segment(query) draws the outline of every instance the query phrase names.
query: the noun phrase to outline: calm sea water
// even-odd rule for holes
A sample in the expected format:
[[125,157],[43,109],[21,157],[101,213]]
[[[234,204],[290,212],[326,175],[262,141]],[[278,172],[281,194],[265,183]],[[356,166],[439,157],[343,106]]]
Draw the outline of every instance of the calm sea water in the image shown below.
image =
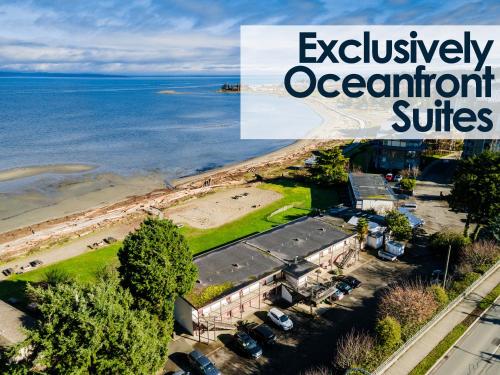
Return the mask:
[[[139,173],[158,172],[170,179],[188,175],[266,153],[291,143],[291,141],[239,140],[239,94],[217,94],[217,89],[225,82],[237,82],[237,77],[221,77],[99,78],[77,77],[68,78],[0,77],[0,170],[24,166],[66,163],[95,164],[100,172],[112,172],[124,175]],[[157,94],[161,90],[174,90],[176,94]]]

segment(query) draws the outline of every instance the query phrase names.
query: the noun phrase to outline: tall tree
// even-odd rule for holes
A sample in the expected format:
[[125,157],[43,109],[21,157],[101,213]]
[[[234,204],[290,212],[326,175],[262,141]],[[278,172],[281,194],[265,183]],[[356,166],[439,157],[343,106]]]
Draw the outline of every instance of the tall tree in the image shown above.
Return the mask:
[[478,223],[472,237],[476,237],[480,229],[481,225],[492,219],[500,214],[500,152],[493,152],[487,151],[479,155],[459,161],[453,180],[453,187],[448,200],[450,205],[453,209],[462,211],[466,213],[466,221],[464,229],[464,235],[469,237],[469,229],[472,222]]
[[317,157],[316,162],[311,169],[312,178],[315,182],[326,185],[337,185],[347,182],[348,176],[349,158],[346,158],[339,147],[335,147],[327,150],[321,150],[317,152]]
[[162,220],[147,218],[136,231],[131,233],[126,237],[118,254],[120,265],[118,269],[124,287],[128,288],[140,306],[147,308],[152,312],[157,314],[162,319],[170,319],[173,309],[173,305],[177,296],[183,295],[191,290],[197,277],[197,269],[192,260],[192,254],[184,237],[170,220]]
[[17,363],[10,363],[8,373],[27,373],[34,366],[41,369],[41,373],[56,374],[147,374],[156,373],[163,364],[167,354],[167,348],[172,328],[147,311],[134,309],[134,299],[128,291],[120,287],[117,275],[101,278],[91,284],[82,285],[71,281],[43,287],[28,287],[29,294],[38,307],[41,316],[35,326],[28,329],[26,340],[12,350],[10,354],[22,352],[28,354]]

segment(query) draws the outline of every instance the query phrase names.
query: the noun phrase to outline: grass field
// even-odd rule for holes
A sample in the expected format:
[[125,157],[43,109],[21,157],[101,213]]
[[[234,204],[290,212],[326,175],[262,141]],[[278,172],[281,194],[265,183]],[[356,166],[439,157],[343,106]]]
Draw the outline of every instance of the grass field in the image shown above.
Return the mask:
[[[283,179],[260,185],[261,188],[273,190],[283,194],[282,198],[265,207],[232,222],[216,228],[204,230],[185,226],[180,230],[186,237],[192,251],[196,254],[255,233],[264,231],[310,213],[312,208],[326,208],[338,203],[338,196],[334,189],[307,185]],[[121,243],[116,243],[104,248],[91,252],[19,275],[15,275],[6,280],[0,282],[0,299],[6,299],[13,297],[21,301],[21,305],[25,302],[24,293],[27,282],[39,282],[43,280],[47,271],[51,269],[59,269],[79,280],[85,282],[92,280],[97,270],[105,266],[117,263],[116,255]],[[269,217],[272,213],[285,206],[294,206],[284,211]]]

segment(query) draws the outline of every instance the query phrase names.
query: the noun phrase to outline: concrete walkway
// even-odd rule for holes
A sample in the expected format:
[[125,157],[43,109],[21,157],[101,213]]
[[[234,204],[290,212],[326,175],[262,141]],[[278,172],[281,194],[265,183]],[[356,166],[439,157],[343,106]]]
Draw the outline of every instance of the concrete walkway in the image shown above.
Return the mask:
[[500,326],[498,323],[500,320],[500,305],[494,304],[471,328],[453,347],[453,348],[430,374],[435,375],[489,375],[500,374],[500,357],[498,353],[500,348]]
[[478,302],[500,283],[500,267],[495,272],[482,282],[479,286],[427,332],[412,346],[390,367],[384,373],[384,375],[407,375],[421,360],[425,358],[428,354],[447,334],[469,314],[475,309]]

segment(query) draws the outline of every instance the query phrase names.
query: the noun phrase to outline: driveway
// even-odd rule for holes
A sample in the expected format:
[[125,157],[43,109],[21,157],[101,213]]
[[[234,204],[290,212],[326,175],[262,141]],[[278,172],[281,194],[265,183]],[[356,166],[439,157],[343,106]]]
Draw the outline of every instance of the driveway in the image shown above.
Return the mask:
[[460,232],[464,230],[465,214],[452,212],[449,207],[448,203],[440,196],[440,192],[445,196],[449,194],[452,186],[451,183],[454,171],[459,160],[451,158],[443,158],[434,162],[425,169],[419,178],[414,192],[414,196],[418,205],[415,214],[425,221],[424,229],[430,234],[444,229]]
[[[376,305],[377,293],[390,282],[416,273],[427,275],[436,267],[435,261],[427,257],[423,258],[416,254],[404,256],[402,261],[392,263],[379,260],[373,254],[362,253],[358,268],[348,273],[361,280],[363,284],[350,295],[330,306],[321,306],[321,316],[312,316],[308,314],[309,308],[303,305],[299,305],[284,309],[294,322],[294,329],[290,332],[282,332],[275,328],[278,338],[277,344],[269,348],[264,348],[264,355],[257,360],[246,359],[235,351],[232,345],[230,333],[218,337],[225,344],[219,349],[212,352],[209,356],[223,374],[284,374],[297,375],[313,367],[321,365],[331,366],[335,353],[335,344],[338,338],[353,328],[366,329],[371,329],[376,318]],[[258,322],[266,321],[265,312],[257,312],[252,319]]]

